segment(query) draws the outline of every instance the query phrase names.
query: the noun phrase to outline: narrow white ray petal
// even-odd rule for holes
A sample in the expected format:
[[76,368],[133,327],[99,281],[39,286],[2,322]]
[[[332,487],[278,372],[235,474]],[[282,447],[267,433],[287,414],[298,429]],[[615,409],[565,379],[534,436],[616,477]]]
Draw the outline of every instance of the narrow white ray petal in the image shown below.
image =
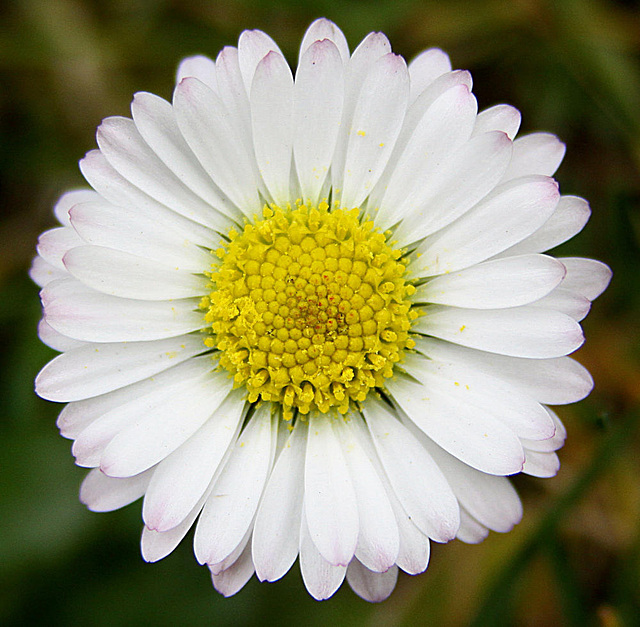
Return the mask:
[[555,413],[550,408],[546,407],[547,411],[554,423],[556,428],[556,431],[553,437],[546,440],[529,440],[522,437],[521,441],[525,450],[525,455],[529,451],[534,451],[547,453],[559,450],[564,444],[567,434],[563,424]]
[[162,301],[200,296],[207,292],[208,279],[203,275],[196,275],[178,266],[172,266],[125,252],[99,246],[85,246],[76,247],[65,254],[63,261],[70,274],[86,285],[102,293],[123,298],[129,298],[148,301]]
[[457,538],[466,543],[475,544],[479,543],[486,539],[489,533],[489,530],[474,518],[461,506],[461,523],[458,531]]
[[181,523],[168,531],[160,532],[144,527],[141,538],[141,551],[143,559],[148,562],[156,562],[170,554],[178,545],[186,535],[200,512],[205,500],[203,496],[193,509]]
[[409,80],[406,65],[403,58],[392,54],[386,54],[374,63],[364,79],[361,90],[356,101],[348,137],[341,197],[342,205],[349,208],[360,206],[372,190],[388,161],[401,128],[408,100]]
[[525,450],[526,459],[523,469],[523,473],[540,478],[549,478],[556,475],[560,467],[560,463],[557,455],[553,452],[540,452],[529,450]]
[[607,287],[612,277],[612,271],[606,264],[592,259],[572,257],[574,258],[558,258],[567,269],[567,273],[560,287],[577,293],[585,297],[591,301],[595,300]]
[[[171,104],[158,96],[139,91],[134,97],[131,107],[134,122],[143,139],[159,158],[183,184],[216,209],[232,219],[238,219],[241,214],[217,189],[187,144],[179,129]],[[213,68],[213,62],[207,59]]]
[[422,436],[421,441],[429,451],[444,473],[462,507],[483,525],[495,531],[506,532],[512,529],[522,518],[522,505],[517,493],[508,479],[504,477],[495,476],[480,472],[468,466],[436,445],[426,437]]
[[65,254],[74,247],[83,245],[85,243],[72,227],[64,227],[57,227],[42,233],[38,239],[37,251],[41,258],[49,264],[55,269],[64,272],[66,269],[62,260]]
[[317,600],[324,600],[332,596],[342,584],[346,573],[347,567],[343,565],[334,565],[328,562],[319,552],[311,536],[307,523],[304,506],[303,508],[300,535],[300,566],[302,577],[308,592]]
[[413,196],[407,190],[423,187],[442,163],[460,148],[468,140],[472,130],[477,110],[476,100],[465,84],[453,86],[437,98],[426,111],[416,126],[403,151],[392,163],[393,171],[385,185],[385,190],[380,202],[376,222],[382,228],[393,225],[401,218],[411,205]]
[[547,295],[560,283],[566,272],[562,263],[549,256],[532,254],[495,260],[479,264],[458,272],[441,275],[417,288],[414,300],[464,308],[493,309],[513,307],[532,303]]
[[268,53],[273,51],[283,56],[279,48],[273,39],[265,33],[259,30],[246,30],[241,33],[238,43],[238,52],[239,66],[247,93],[250,94],[257,66]]
[[64,193],[55,204],[53,210],[56,217],[63,226],[71,226],[69,215],[71,208],[78,204],[93,201],[100,200],[99,194],[95,191],[91,189],[78,189]]
[[517,109],[509,105],[501,104],[486,109],[478,114],[473,132],[476,135],[497,130],[505,132],[513,141],[520,127],[521,119],[521,114]]
[[461,402],[478,408],[479,414],[487,413],[503,422],[519,437],[542,440],[552,437],[555,432],[555,426],[546,409],[532,398],[498,377],[482,373],[472,366],[462,363],[449,363],[426,359],[418,354],[408,354],[402,365],[403,369],[426,387],[438,387]]
[[341,123],[344,94],[344,85],[343,62],[335,45],[329,39],[313,43],[302,56],[296,74],[294,92],[293,133],[294,141],[293,149],[296,168],[302,191],[302,197],[314,204],[318,202],[321,189],[329,171]]
[[143,518],[147,527],[162,532],[166,531],[180,524],[202,497],[216,472],[221,466],[230,447],[236,439],[242,423],[241,419],[246,413],[247,407],[243,398],[244,390],[236,390],[231,392],[200,429],[193,434],[186,442],[159,464],[147,490],[143,506]]
[[347,581],[355,593],[366,601],[378,603],[383,601],[388,598],[395,588],[398,572],[398,568],[394,565],[384,572],[375,572],[370,570],[358,560],[354,559],[348,567],[346,575]]
[[48,400],[63,402],[75,401],[100,395],[136,382],[165,370],[207,350],[202,341],[202,337],[196,334],[150,342],[139,342],[91,345],[85,345],[67,352],[57,357],[44,367],[36,379],[36,390],[39,396]]
[[[133,402],[113,411],[113,414],[129,415],[130,421],[106,446],[100,459],[100,467],[107,475],[115,477],[124,477],[139,473],[162,460],[177,448],[202,426],[220,404],[232,386],[224,373],[206,372],[204,374],[188,379],[179,380],[175,385],[168,384],[161,390],[137,402]],[[203,364],[210,358],[206,357],[201,358]]]
[[312,411],[309,420],[309,428],[305,464],[305,498],[304,505],[311,537],[321,555],[332,564],[346,566],[353,557],[357,542],[359,520],[355,493],[346,462],[331,421],[326,416]]
[[106,476],[98,469],[93,469],[87,475],[82,483],[80,490],[80,501],[86,505],[91,511],[100,512],[112,511],[128,505],[143,496],[153,472],[153,468],[133,477],[117,479]]
[[[112,167],[135,186],[159,202],[165,204],[181,215],[205,224],[211,221],[210,215],[216,213],[215,209],[187,187],[159,158],[143,139],[132,120],[124,117],[111,117],[104,119],[97,132],[97,140],[99,148]],[[185,79],[190,82],[197,79]]]
[[507,309],[466,309],[437,305],[424,307],[424,315],[414,323],[412,330],[472,348],[515,357],[538,358],[553,358],[570,354],[582,345],[584,338],[579,323],[562,313],[529,305]]
[[425,534],[437,541],[446,542],[454,537],[459,523],[457,502],[449,485],[438,467],[421,444],[390,412],[380,401],[367,399],[363,412],[376,449],[387,476],[400,503],[415,525]]
[[543,298],[535,302],[535,306],[559,311],[569,316],[578,322],[584,319],[590,310],[591,306],[591,301],[585,297],[575,292],[567,290],[559,287]]
[[[209,249],[215,248],[221,238],[216,233],[178,215],[172,212],[149,214],[138,205],[133,210],[116,206],[104,201],[78,204],[71,209],[71,220],[74,228],[86,243],[136,255],[161,263],[200,273],[210,268],[212,261],[211,253],[207,250],[203,250],[203,246]],[[170,217],[168,221],[163,221],[163,217]]]
[[35,256],[33,260],[29,272],[30,277],[40,288],[55,280],[66,278],[69,274],[65,270],[59,269],[39,256]]
[[208,563],[207,565],[212,574],[218,575],[231,566],[239,559],[252,538],[252,525],[250,525],[242,539],[228,556],[220,562],[214,564]]
[[463,269],[490,258],[522,240],[541,226],[553,212],[558,202],[559,196],[557,183],[552,179],[545,177],[532,177],[518,180],[499,187],[486,198],[454,223],[424,240],[417,250],[418,257],[410,266],[416,276],[431,276]]
[[555,405],[571,403],[583,399],[593,388],[593,380],[585,368],[571,358],[565,357],[550,359],[527,359],[497,355],[460,346],[433,338],[416,337],[416,349],[431,359],[447,362],[459,363],[504,380],[542,403]]
[[337,196],[342,188],[348,142],[352,127],[352,120],[357,101],[364,81],[373,64],[383,56],[391,51],[390,43],[383,33],[370,33],[357,47],[345,68],[345,93],[342,120],[335,153],[332,162],[331,172],[332,178],[332,187]]
[[501,475],[514,474],[521,471],[524,458],[521,444],[514,432],[491,414],[467,403],[446,389],[440,389],[439,382],[429,381],[429,385],[423,385],[403,375],[398,375],[386,385],[394,399],[411,420],[430,438],[443,448],[469,465],[484,472]]
[[319,18],[312,23],[306,31],[301,43],[299,54],[300,61],[309,48],[315,43],[325,40],[333,43],[339,52],[342,62],[345,63],[349,60],[349,49],[347,41],[344,35],[337,25],[325,18]]
[[[139,215],[144,220],[153,220],[166,227],[177,229],[181,236],[204,246],[211,238],[211,228],[220,232],[228,232],[232,222],[220,212],[211,209],[204,213],[197,213],[190,210],[181,214],[180,207],[169,207],[161,201],[156,200],[137,187],[115,170],[99,150],[93,150],[88,152],[79,164],[81,170],[85,178],[99,193],[101,198],[91,201],[92,205],[106,201],[117,207],[130,221],[134,218],[127,214]],[[127,231],[127,227],[124,223],[119,232]],[[86,203],[79,203],[74,209]]]
[[559,201],[554,211],[547,221],[537,230],[527,238],[500,254],[506,256],[543,252],[555,247],[570,239],[582,230],[590,217],[591,211],[588,203],[584,199],[573,196],[562,196]]
[[451,64],[448,55],[440,49],[433,48],[425,50],[412,59],[408,66],[411,84],[409,104],[412,104],[425,89],[436,79],[440,76],[452,70]]
[[57,332],[43,319],[41,319],[38,325],[38,336],[42,342],[53,349],[61,352],[75,349],[85,345],[85,342],[73,339]]
[[294,84],[290,67],[282,55],[271,51],[257,65],[250,93],[251,117],[255,151],[260,174],[276,204],[284,205],[291,200],[289,190],[293,140],[293,102]]
[[512,160],[503,178],[504,182],[518,177],[537,174],[551,176],[555,173],[563,158],[567,147],[554,135],[547,133],[532,133],[515,140]]
[[251,547],[251,543],[248,542],[239,558],[229,567],[217,574],[212,573],[212,581],[216,590],[225,597],[229,597],[239,592],[254,574],[254,567],[252,559]]
[[186,78],[175,88],[173,103],[178,125],[189,146],[213,181],[229,199],[247,215],[259,209],[256,180],[252,160],[236,129],[231,123],[226,109],[219,97],[203,83],[193,78]]
[[396,561],[399,550],[399,539],[398,526],[384,486],[373,465],[359,442],[360,431],[353,422],[361,420],[354,414],[349,421],[336,421],[335,426],[340,439],[355,491],[359,520],[358,542],[355,555],[367,568],[378,573],[387,571]]
[[494,189],[511,156],[512,144],[507,135],[501,132],[492,132],[474,137],[435,170],[430,178],[418,192],[409,196],[402,211],[404,218],[394,233],[394,237],[401,243],[410,243],[431,234],[448,225],[468,211]]
[[277,422],[271,416],[271,408],[269,404],[263,404],[249,420],[244,430],[237,440],[230,458],[216,482],[199,519],[194,540],[194,550],[199,563],[216,563],[221,561],[231,553],[242,539],[253,519],[271,467],[271,450],[276,432],[272,423]]
[[185,58],[181,61],[176,72],[176,84],[180,83],[184,78],[193,77],[198,79],[214,91],[217,91],[216,69],[215,64],[210,58],[203,55],[196,55]]
[[292,566],[298,555],[300,540],[300,527],[304,487],[304,468],[307,433],[307,421],[297,420],[293,431],[289,437],[276,462],[264,492],[256,517],[252,542],[252,551],[257,577],[262,581],[274,581],[281,578]]
[[47,322],[58,332],[83,341],[101,342],[147,341],[179,336],[205,327],[204,317],[198,307],[200,299],[184,299],[173,301],[153,302],[119,298],[96,292],[76,281],[79,287],[73,292],[67,289],[63,282],[55,281],[44,288],[41,294]]

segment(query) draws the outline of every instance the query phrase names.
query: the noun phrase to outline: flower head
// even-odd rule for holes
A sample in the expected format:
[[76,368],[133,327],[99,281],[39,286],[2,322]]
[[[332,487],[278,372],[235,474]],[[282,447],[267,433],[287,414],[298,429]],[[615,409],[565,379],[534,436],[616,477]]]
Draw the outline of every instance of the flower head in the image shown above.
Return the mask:
[[521,117],[516,109],[502,104],[478,113],[468,71],[453,71],[445,53],[427,49],[407,66],[382,34],[372,32],[351,54],[341,30],[323,18],[313,23],[303,38],[295,77],[274,41],[260,31],[243,32],[237,48],[225,47],[215,60],[192,56],[181,63],[172,104],[147,92],[135,94],[131,118],[107,118],[97,131],[98,146],[80,162],[91,189],[66,192],[54,209],[61,226],[41,235],[31,277],[42,286],[41,340],[62,353],[37,376],[38,395],[66,404],[58,421],[62,435],[72,439],[77,465],[89,468],[80,496],[92,511],[113,510],[144,496],[142,554],[150,562],[168,555],[195,524],[195,557],[210,568],[215,587],[226,596],[236,593],[255,572],[260,580],[277,581],[298,558],[306,586],[315,599],[329,598],[345,579],[365,600],[380,601],[392,592],[399,568],[413,575],[427,569],[430,540],[479,542],[492,530],[506,532],[521,518],[521,504],[507,476],[522,472],[541,477],[554,476],[566,431],[549,405],[571,403],[588,395],[593,383],[584,368],[567,356],[584,341],[579,323],[611,277],[607,266],[588,259],[556,259],[543,253],[580,232],[590,213],[585,200],[561,195],[553,177],[565,148],[552,134],[536,133],[515,139]]

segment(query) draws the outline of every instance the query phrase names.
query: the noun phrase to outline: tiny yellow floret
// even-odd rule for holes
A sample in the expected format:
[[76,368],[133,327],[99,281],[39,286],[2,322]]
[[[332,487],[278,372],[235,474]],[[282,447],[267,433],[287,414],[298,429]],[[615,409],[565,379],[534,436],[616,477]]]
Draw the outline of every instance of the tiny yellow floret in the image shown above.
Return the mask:
[[371,389],[384,387],[384,380],[392,376],[394,365],[402,360],[404,350],[416,346],[410,335],[411,322],[418,316],[408,299],[416,290],[406,279],[406,263],[401,250],[392,248],[370,219],[361,220],[358,209],[332,209],[323,201],[317,208],[299,202],[293,207],[265,206],[262,218],[246,224],[242,233],[232,229],[228,239],[215,252],[210,275],[211,291],[200,303],[207,324],[204,345],[218,350],[216,357],[234,378],[235,386],[246,386],[249,402],[270,401],[282,404],[284,417],[290,419],[295,408],[303,415],[315,410],[325,413],[334,408],[346,414],[350,403],[363,401]]

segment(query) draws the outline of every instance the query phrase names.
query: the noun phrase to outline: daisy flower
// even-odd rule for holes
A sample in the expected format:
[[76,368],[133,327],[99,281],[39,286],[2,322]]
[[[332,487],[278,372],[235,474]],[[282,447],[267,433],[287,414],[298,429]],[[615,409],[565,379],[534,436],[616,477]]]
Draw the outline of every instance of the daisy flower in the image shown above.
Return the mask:
[[131,118],[107,117],[97,131],[97,145],[79,164],[90,188],[64,193],[54,210],[61,225],[41,235],[31,275],[42,286],[43,318],[38,331],[43,342],[61,352],[36,378],[40,397],[65,404],[58,421],[62,436],[72,439],[76,464],[89,469],[79,497],[93,511],[109,511],[143,498],[142,555],[151,563],[171,553],[193,525],[195,558],[210,569],[215,588],[227,597],[239,591],[255,572],[259,580],[276,581],[298,560],[306,588],[315,599],[329,598],[346,579],[356,593],[369,601],[383,601],[395,587],[398,569],[414,575],[427,569],[430,542],[480,542],[490,531],[506,532],[521,518],[521,503],[507,476],[522,472],[543,478],[555,475],[565,430],[550,406],[585,398],[593,386],[587,370],[567,356],[583,343],[580,322],[610,279],[610,270],[598,261],[542,254],[581,231],[590,214],[586,200],[560,194],[553,174],[564,156],[564,146],[553,134],[535,133],[515,139],[521,116],[512,106],[498,105],[478,113],[468,71],[453,71],[445,52],[428,49],[407,65],[382,33],[370,33],[351,54],[342,31],[320,18],[304,34],[295,75],[275,42],[262,31],[246,31],[214,60],[193,56],[180,63],[172,103],[147,92],[134,95]]

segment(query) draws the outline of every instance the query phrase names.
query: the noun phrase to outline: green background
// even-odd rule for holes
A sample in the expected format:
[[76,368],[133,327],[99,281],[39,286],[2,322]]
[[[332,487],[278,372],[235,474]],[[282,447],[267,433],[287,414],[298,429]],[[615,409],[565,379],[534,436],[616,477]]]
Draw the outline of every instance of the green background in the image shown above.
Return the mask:
[[[640,11],[634,2],[595,0],[361,1],[327,0],[314,2],[242,0],[207,2],[192,0],[23,0],[0,5],[0,355],[0,625],[334,625],[625,625],[640,624],[640,461],[637,422],[639,396],[640,216]],[[145,89],[170,99],[176,63],[186,54],[203,53],[215,56],[223,45],[234,45],[243,28],[261,28],[274,37],[294,65],[303,31],[314,18],[324,15],[339,23],[353,48],[371,30],[382,30],[390,37],[395,51],[409,58],[426,47],[439,46],[449,53],[454,67],[471,69],[480,108],[507,101],[523,111],[522,131],[545,130],[558,134],[569,147],[558,177],[563,193],[581,195],[591,201],[593,217],[582,235],[559,250],[559,254],[592,256],[610,264],[615,272],[611,288],[596,303],[584,326],[588,341],[576,356],[593,373],[597,388],[585,402],[559,410],[570,432],[559,475],[549,481],[520,476],[514,481],[525,503],[524,521],[509,535],[492,534],[482,545],[434,545],[431,566],[422,577],[400,576],[395,594],[381,605],[366,604],[345,586],[329,601],[317,603],[305,593],[297,565],[281,582],[260,585],[254,578],[238,595],[226,601],[212,589],[206,568],[197,567],[188,538],[169,558],[150,566],[139,557],[140,503],[110,514],[90,514],[76,499],[83,471],[74,467],[68,442],[58,436],[54,421],[60,408],[34,397],[32,380],[53,353],[35,338],[39,309],[37,289],[25,276],[39,232],[53,225],[51,207],[63,190],[83,184],[76,161],[95,145],[94,130],[106,115],[127,115],[132,93]]]

